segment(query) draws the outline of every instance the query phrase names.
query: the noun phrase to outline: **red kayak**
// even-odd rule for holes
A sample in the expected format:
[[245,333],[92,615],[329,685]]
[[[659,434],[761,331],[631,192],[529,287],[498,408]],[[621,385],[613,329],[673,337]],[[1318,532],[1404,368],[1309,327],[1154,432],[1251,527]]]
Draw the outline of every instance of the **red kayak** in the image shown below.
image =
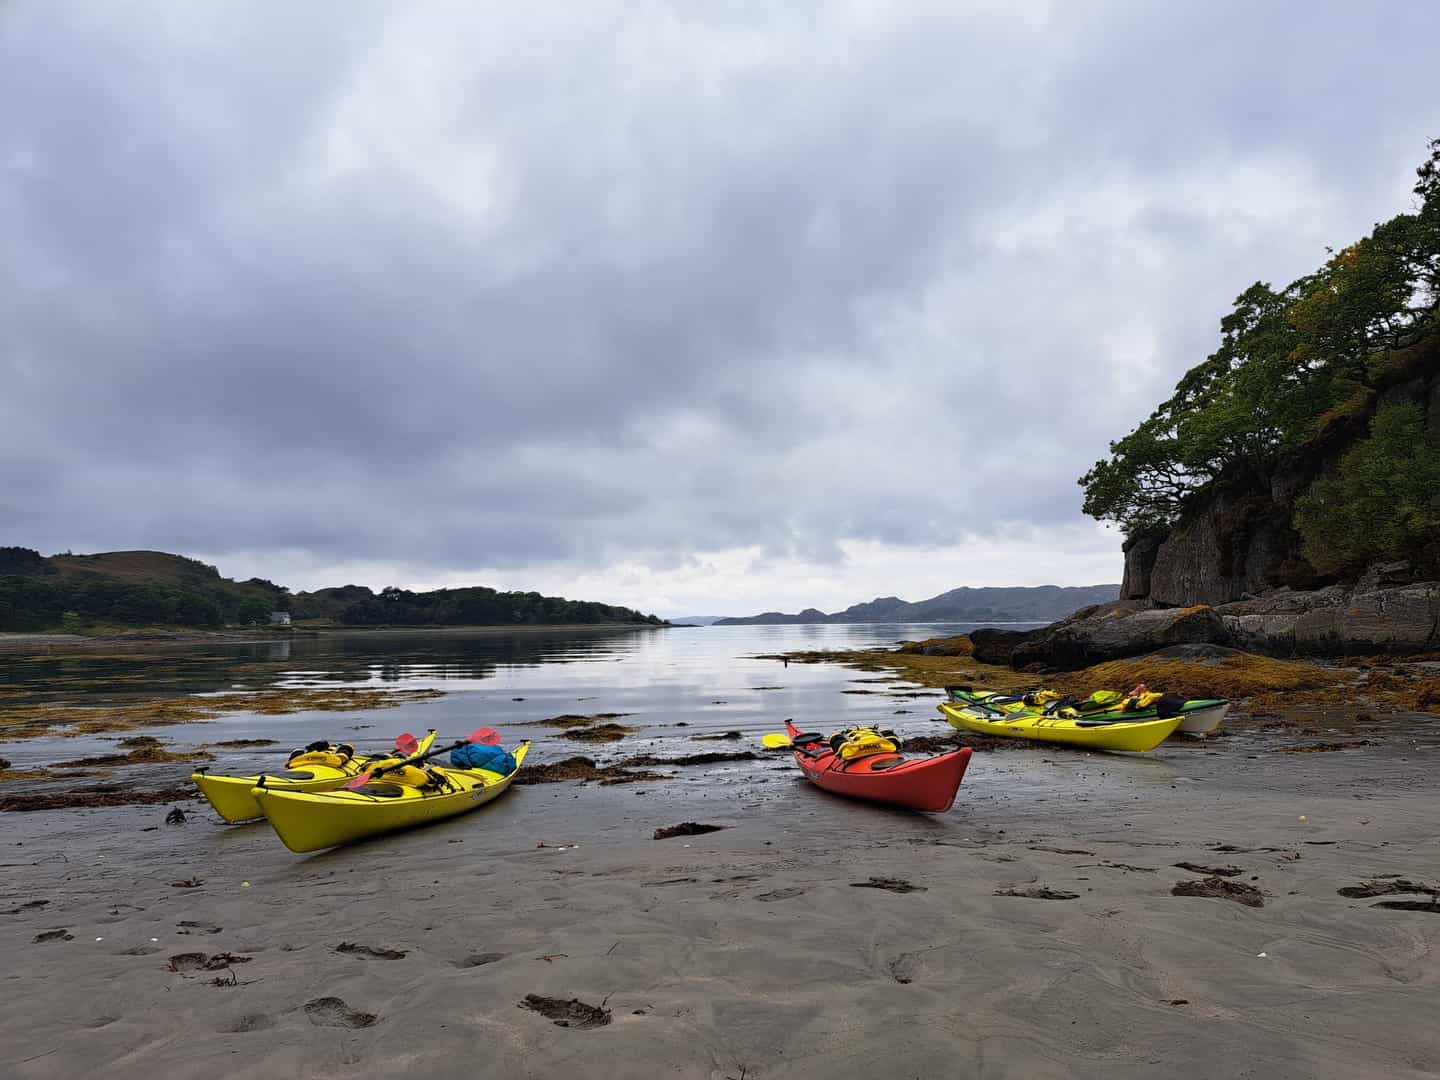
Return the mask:
[[876,754],[845,762],[834,752],[824,736],[804,733],[787,720],[786,726],[796,761],[807,778],[821,788],[841,795],[928,812],[943,812],[951,807],[971,757],[972,749],[962,748],[931,757],[907,758],[901,753]]

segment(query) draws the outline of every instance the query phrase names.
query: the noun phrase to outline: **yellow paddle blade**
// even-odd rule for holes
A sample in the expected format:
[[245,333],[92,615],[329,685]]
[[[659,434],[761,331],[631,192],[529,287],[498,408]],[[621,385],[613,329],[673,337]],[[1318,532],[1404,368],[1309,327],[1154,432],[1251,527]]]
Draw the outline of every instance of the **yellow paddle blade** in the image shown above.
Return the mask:
[[769,733],[762,736],[762,744],[768,748],[774,748],[787,747],[791,745],[791,741],[788,735],[781,733]]

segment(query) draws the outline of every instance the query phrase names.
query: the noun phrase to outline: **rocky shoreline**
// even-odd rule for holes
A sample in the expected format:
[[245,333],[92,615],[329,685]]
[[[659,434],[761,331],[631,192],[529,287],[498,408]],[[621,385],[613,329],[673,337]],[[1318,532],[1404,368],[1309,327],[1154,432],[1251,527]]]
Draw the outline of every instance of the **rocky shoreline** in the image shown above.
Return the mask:
[[1382,567],[1354,585],[1298,591],[1283,586],[1245,599],[1214,605],[1163,607],[1131,599],[1084,609],[1064,620],[1032,631],[980,630],[972,634],[977,658],[1027,671],[1068,671],[1178,645],[1216,645],[1269,656],[1333,658],[1381,654],[1420,656],[1440,654],[1440,582],[1389,582]]

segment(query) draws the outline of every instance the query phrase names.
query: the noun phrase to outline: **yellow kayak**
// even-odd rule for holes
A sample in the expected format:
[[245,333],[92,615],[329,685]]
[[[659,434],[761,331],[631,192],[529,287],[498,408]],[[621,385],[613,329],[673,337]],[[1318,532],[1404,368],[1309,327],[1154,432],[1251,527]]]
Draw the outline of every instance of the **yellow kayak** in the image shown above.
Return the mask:
[[[325,750],[307,748],[302,752],[293,752],[284,771],[264,774],[266,786],[274,790],[321,792],[340,787],[368,767],[394,758],[388,755],[378,758],[355,755],[352,746],[329,744]],[[263,818],[265,814],[251,793],[261,779],[259,775],[240,776],[212,775],[202,769],[192,774],[191,779],[224,821],[235,823]],[[432,730],[419,741],[416,753],[423,753],[435,741],[436,733]]]
[[308,792],[284,789],[257,786],[252,793],[285,846],[298,853],[318,850],[380,834],[441,820],[476,808],[506,792],[522,764],[530,744],[525,741],[513,751],[517,769],[505,775],[483,769],[462,769],[434,766],[424,771],[433,774],[437,781],[423,787],[381,777],[356,790],[333,790],[326,792]]
[[1152,750],[1177,729],[1182,721],[1181,717],[1123,722],[1098,723],[1079,718],[1037,715],[1023,706],[1011,713],[1004,706],[994,707],[947,702],[939,705],[938,709],[953,727],[977,733],[1050,742],[1106,750],[1142,752]]

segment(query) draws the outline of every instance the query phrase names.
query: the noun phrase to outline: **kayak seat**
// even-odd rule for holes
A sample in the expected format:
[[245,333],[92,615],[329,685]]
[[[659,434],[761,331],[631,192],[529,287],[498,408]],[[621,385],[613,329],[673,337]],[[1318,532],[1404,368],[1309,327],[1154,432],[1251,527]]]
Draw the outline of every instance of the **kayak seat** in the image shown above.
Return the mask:
[[375,784],[367,784],[357,790],[362,794],[383,798],[397,798],[401,796],[402,792],[399,785],[377,783]]
[[883,760],[873,761],[870,767],[871,771],[883,771],[897,767],[906,763],[907,759],[901,756],[897,756],[892,758],[887,758]]

